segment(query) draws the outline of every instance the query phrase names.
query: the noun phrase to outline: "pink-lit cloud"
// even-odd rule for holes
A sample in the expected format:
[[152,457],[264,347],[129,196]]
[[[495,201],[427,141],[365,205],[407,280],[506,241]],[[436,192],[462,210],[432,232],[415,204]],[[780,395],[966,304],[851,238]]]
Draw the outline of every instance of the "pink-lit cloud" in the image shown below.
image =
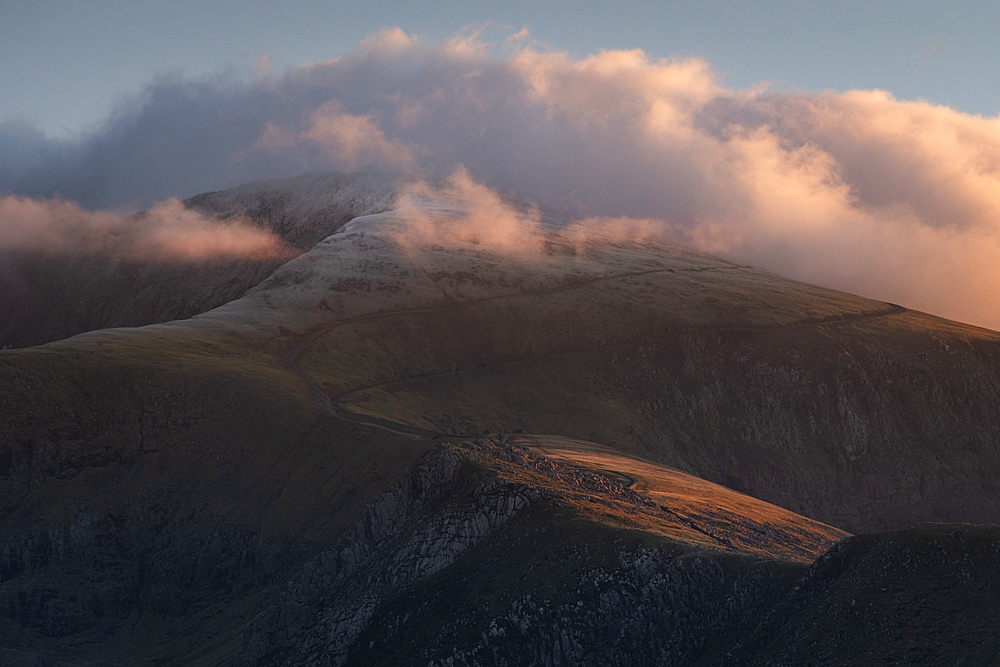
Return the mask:
[[45,200],[15,196],[0,197],[0,251],[37,251],[60,254],[106,255],[136,261],[199,261],[219,257],[243,256],[260,257],[290,256],[290,250],[280,238],[269,232],[242,221],[222,222],[189,209],[175,199],[156,204],[147,211],[133,215],[110,211],[87,211],[74,202],[57,199]]
[[[475,190],[482,185],[550,209],[665,236],[779,273],[1000,329],[1000,304],[994,297],[1000,274],[1000,117],[985,118],[920,101],[902,101],[883,91],[772,93],[765,88],[729,89],[704,59],[650,57],[641,51],[603,51],[581,57],[541,48],[522,31],[495,50],[473,29],[442,43],[427,43],[394,28],[365,39],[351,52],[330,61],[306,64],[244,84],[214,81],[158,80],[130,108],[123,108],[93,140],[39,158],[37,138],[22,127],[18,136],[0,134],[0,146],[11,145],[24,169],[0,158],[0,186],[11,192],[65,196],[106,206],[138,198],[190,194],[258,178],[325,169],[375,169],[402,172],[430,182],[448,180],[452,192],[485,202],[491,196]],[[520,230],[530,234],[533,216],[516,207],[497,226],[498,240]],[[486,234],[490,224],[466,215],[469,233]]]
[[454,243],[484,246],[492,251],[520,255],[531,255],[540,252],[543,241],[539,209],[533,206],[524,207],[508,201],[494,190],[473,180],[467,170],[460,166],[440,184],[432,186],[423,181],[410,182],[401,190],[396,207],[406,222],[405,226],[396,231],[395,238],[402,246],[415,248],[421,246]]
[[[354,115],[343,111],[342,106],[334,100],[311,112],[306,126],[302,128],[269,124],[254,148],[271,152],[289,151],[293,153],[304,146],[308,149],[318,149],[341,170],[354,170],[364,167],[381,167],[404,170],[413,169],[416,164],[413,147],[395,139],[388,139],[379,127],[379,122],[371,115]],[[251,157],[257,152],[252,150]]]

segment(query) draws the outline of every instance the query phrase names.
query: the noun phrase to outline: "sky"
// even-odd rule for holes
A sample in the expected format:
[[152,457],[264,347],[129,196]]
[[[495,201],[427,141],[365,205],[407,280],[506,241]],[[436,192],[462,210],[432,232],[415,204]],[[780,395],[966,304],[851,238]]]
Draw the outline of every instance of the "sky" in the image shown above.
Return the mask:
[[[837,3],[771,2],[596,5],[438,3],[432,7],[387,3],[299,3],[281,8],[252,2],[96,3],[6,1],[0,8],[0,73],[0,249],[124,247],[129,255],[148,257],[159,246],[186,257],[195,245],[223,253],[284,251],[273,239],[244,237],[252,231],[189,216],[177,200],[249,181],[323,170],[390,172],[433,183],[461,183],[463,191],[498,193],[620,229],[656,235],[788,276],[1000,330],[1000,88],[996,82],[1000,5],[924,3]],[[137,209],[149,209],[144,228],[119,229],[116,222]],[[499,196],[475,196],[476,203],[503,201]]]
[[197,77],[226,71],[249,77],[260,57],[267,55],[278,70],[307,61],[322,61],[349,51],[360,39],[385,27],[397,27],[431,41],[441,41],[465,26],[491,21],[518,30],[526,26],[537,40],[581,56],[602,49],[641,49],[653,56],[698,56],[708,61],[730,87],[742,88],[769,81],[774,87],[812,90],[884,89],[901,99],[925,99],[971,113],[995,116],[1000,110],[1000,88],[997,84],[1000,2],[855,1],[827,2],[792,1],[666,2],[660,1],[545,3],[516,0],[500,3],[469,0],[416,3],[400,0],[275,2],[223,0],[178,0],[158,4],[115,0],[87,3],[74,0],[3,0],[0,9],[0,118],[33,122],[49,135],[64,136],[95,127],[119,103],[158,73]]

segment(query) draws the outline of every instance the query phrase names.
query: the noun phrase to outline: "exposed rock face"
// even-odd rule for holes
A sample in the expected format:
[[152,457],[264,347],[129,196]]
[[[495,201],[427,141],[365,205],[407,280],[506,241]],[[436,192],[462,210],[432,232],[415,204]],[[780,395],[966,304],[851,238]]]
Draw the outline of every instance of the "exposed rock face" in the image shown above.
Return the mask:
[[565,665],[686,666],[708,658],[792,583],[796,570],[782,571],[772,562],[754,562],[749,559],[711,559],[666,548],[654,549],[618,544],[613,557],[597,557],[578,545],[556,549],[536,564],[556,579],[542,592],[528,593],[515,585],[501,603],[484,612],[471,597],[453,596],[450,584],[442,579],[420,590],[421,599],[402,604],[405,612],[383,604],[351,655],[348,665],[432,664],[436,666]]
[[541,496],[536,490],[504,481],[486,482],[457,476],[463,460],[451,449],[435,449],[421,458],[401,483],[380,499],[337,549],[325,552],[304,567],[299,575],[286,587],[276,603],[255,619],[249,628],[241,665],[343,665],[353,642],[364,629],[384,596],[401,587],[434,575]]
[[[239,607],[240,600],[274,584],[283,573],[283,563],[257,534],[193,512],[185,517],[167,507],[151,505],[136,517],[75,511],[67,522],[5,537],[0,546],[0,619],[15,631],[0,636],[0,650],[37,650],[40,638],[100,645],[128,625],[133,627],[140,616],[167,618],[175,631],[192,633],[203,617],[217,615],[220,603]],[[217,616],[220,632],[234,620]]]
[[[425,455],[398,486],[378,501],[342,545],[309,562],[248,629],[240,665],[424,665],[445,666],[576,665],[753,667],[767,665],[928,664],[992,664],[1000,644],[995,632],[1000,541],[994,527],[931,525],[905,531],[845,539],[811,566],[694,548],[580,520],[558,491],[501,481],[483,482],[482,471],[470,473],[469,464],[494,456],[504,460],[526,460],[521,450],[482,440],[468,448],[438,448]],[[564,466],[535,457],[527,467],[563,479],[572,472]],[[612,496],[628,497],[627,489],[610,489]]]
[[[38,657],[39,637],[101,646],[140,616],[172,619],[171,643],[209,622],[239,626],[248,618],[220,619],[221,611],[267,589],[262,610],[246,628],[238,665],[581,665],[712,665],[718,667],[851,663],[844,655],[922,665],[920,657],[983,665],[994,641],[1000,540],[993,527],[939,526],[845,540],[811,566],[690,545],[584,518],[580,512],[586,502],[606,511],[625,508],[637,522],[661,509],[619,479],[554,461],[524,448],[489,439],[435,447],[417,459],[396,485],[374,502],[340,542],[291,570],[295,554],[277,554],[254,532],[227,525],[223,519],[151,504],[129,516],[74,512],[70,522],[6,537],[0,552],[0,622],[18,630],[1,638],[0,657],[13,664],[64,664]],[[928,624],[936,631],[914,639],[911,628]]]
[[[804,566],[711,551],[691,550],[663,539],[661,548],[646,548],[630,533],[590,523],[596,533],[583,538],[542,517],[556,507],[575,514],[559,487],[538,487],[502,479],[487,481],[467,468],[493,461],[517,461],[528,470],[600,494],[609,502],[649,504],[622,484],[490,440],[458,447],[442,447],[425,454],[398,486],[381,498],[337,549],[327,552],[307,564],[248,629],[241,665],[445,664],[450,665],[560,664],[685,665],[750,621]],[[469,576],[470,567],[477,585],[505,585],[499,599],[490,606],[456,579]],[[534,580],[526,584],[524,575],[537,569],[551,595],[540,598]],[[521,518],[533,510],[535,518]]]

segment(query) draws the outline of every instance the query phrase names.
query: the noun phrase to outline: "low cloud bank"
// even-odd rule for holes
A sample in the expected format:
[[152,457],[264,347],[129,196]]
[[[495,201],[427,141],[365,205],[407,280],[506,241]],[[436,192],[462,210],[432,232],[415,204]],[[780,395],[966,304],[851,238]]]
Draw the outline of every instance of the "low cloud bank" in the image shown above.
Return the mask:
[[[604,51],[584,57],[542,49],[520,32],[498,50],[468,32],[444,43],[425,43],[395,29],[366,38],[351,53],[327,62],[305,64],[278,75],[263,73],[250,85],[224,80],[159,79],[112,117],[100,131],[76,144],[51,145],[25,126],[0,125],[0,145],[13,147],[0,161],[0,188],[14,195],[69,198],[90,207],[109,207],[189,195],[254,179],[325,169],[396,171],[434,183],[465,167],[447,186],[473,192],[479,184],[570,214],[639,220],[646,235],[652,218],[669,238],[789,276],[1000,329],[1000,302],[994,296],[1000,281],[1000,117],[982,118],[920,101],[900,101],[883,91],[784,93],[726,88],[705,61],[695,58],[652,59],[640,51]],[[469,219],[466,233],[508,235],[531,228],[534,213],[517,210],[503,222]]]
[[552,234],[558,234],[559,243],[575,245],[578,252],[583,245],[594,241],[611,242],[669,242],[677,235],[664,220],[647,218],[597,216],[569,219],[560,216],[550,220],[548,225],[543,223],[543,211],[534,203],[514,200],[475,180],[464,166],[460,166],[441,182],[430,183],[420,180],[405,182],[393,207],[400,213],[406,225],[391,229],[394,241],[405,250],[419,254],[420,249],[428,246],[475,245],[495,253],[511,256],[530,262],[549,252],[548,244],[552,241]]
[[27,251],[69,255],[100,255],[135,261],[200,261],[220,257],[270,257],[290,255],[290,250],[278,236],[242,221],[221,222],[188,209],[176,199],[158,203],[147,211],[132,215],[111,211],[86,211],[78,203],[57,199],[44,200],[15,196],[0,197],[0,251]]

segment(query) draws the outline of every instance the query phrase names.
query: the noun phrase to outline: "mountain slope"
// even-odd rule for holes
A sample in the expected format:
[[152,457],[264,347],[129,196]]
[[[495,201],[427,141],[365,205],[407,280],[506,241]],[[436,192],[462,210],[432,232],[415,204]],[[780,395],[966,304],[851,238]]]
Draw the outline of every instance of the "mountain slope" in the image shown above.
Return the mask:
[[191,317],[237,299],[296,254],[306,250],[356,216],[387,210],[395,199],[399,184],[393,179],[369,175],[319,173],[283,180],[257,181],[228,191],[205,193],[183,202],[185,207],[225,222],[243,220],[274,233],[287,244],[287,252],[278,254],[223,255],[196,259],[139,258],[117,254],[114,250],[69,252],[64,248],[41,251],[0,251],[0,349],[32,346],[103,328],[143,325]]
[[[222,216],[277,211],[269,223],[290,239],[331,226],[340,230],[284,264],[240,298],[191,318],[136,329],[103,329],[34,348],[0,351],[0,661],[48,660],[52,664],[765,664],[798,658],[815,642],[805,626],[793,626],[798,610],[850,620],[839,592],[861,590],[898,555],[892,534],[841,541],[844,550],[808,566],[847,531],[896,529],[921,520],[996,522],[999,514],[996,395],[1000,389],[1000,335],[895,306],[788,280],[668,244],[610,234],[607,229],[543,216],[515,245],[483,234],[446,234],[469,213],[454,203],[430,202],[355,218],[347,225],[337,218],[343,189],[361,207],[378,206],[381,184],[334,184],[317,175],[297,182],[256,184],[191,200],[204,210]],[[889,574],[904,594],[929,600],[938,617],[953,607],[952,594],[989,616],[979,600],[987,567],[932,585],[902,569]],[[935,530],[918,529],[908,549],[928,555],[931,570],[939,555]],[[956,551],[977,562],[992,556],[989,527]],[[858,568],[842,557],[869,543],[877,564]],[[869,638],[909,646],[908,631],[899,624]],[[782,627],[801,627],[785,653],[774,639]],[[824,654],[835,665],[847,639],[832,638]],[[956,660],[968,652],[959,642],[934,654]]]
[[1000,337],[995,333],[886,304],[791,281],[678,248],[595,238],[550,234],[541,253],[516,255],[475,243],[407,247],[405,214],[395,212],[362,218],[279,270],[244,298],[192,321],[199,330],[233,331],[258,340],[308,385],[321,409],[358,414],[431,432],[470,435],[485,431],[555,433],[597,442],[664,463],[852,531],[888,529],[923,520],[989,522],[1000,516],[997,491],[1000,456],[995,398],[1000,394]]
[[928,524],[887,534],[860,536],[845,540],[814,564],[788,597],[768,615],[754,632],[747,634],[724,665],[812,664],[817,665],[866,665],[877,664],[914,665],[940,664],[993,665],[1000,649],[995,623],[998,612],[997,557],[1000,553],[1000,535],[996,526]]

